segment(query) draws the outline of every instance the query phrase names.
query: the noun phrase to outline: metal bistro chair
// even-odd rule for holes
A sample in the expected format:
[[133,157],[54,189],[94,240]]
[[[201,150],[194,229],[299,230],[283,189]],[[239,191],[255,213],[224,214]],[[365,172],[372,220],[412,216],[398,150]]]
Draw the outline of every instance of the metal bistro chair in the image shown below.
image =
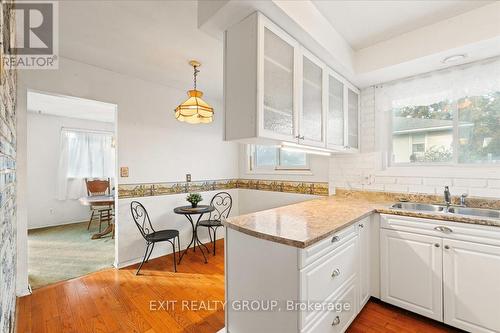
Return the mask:
[[[230,194],[226,192],[218,192],[211,200],[210,205],[216,209],[211,212],[208,219],[200,221],[195,228],[202,227],[206,227],[208,231],[210,239],[213,245],[213,254],[215,257],[216,251],[216,233],[218,228],[223,226],[222,221],[223,217],[224,219],[229,216],[232,206],[232,198]],[[213,239],[211,233],[211,232],[213,232]]]
[[[155,231],[151,223],[148,213],[142,204],[134,200],[131,204],[131,213],[135,223],[144,239],[146,240],[146,251],[143,260],[136,273],[137,276],[140,270],[145,262],[148,262],[154,248],[155,243],[164,241],[168,241],[172,245],[174,257],[174,271],[177,272],[176,265],[176,259],[175,238],[177,238],[178,248],[180,252],[180,246],[179,231],[174,229]],[[151,250],[148,249],[151,245]]]

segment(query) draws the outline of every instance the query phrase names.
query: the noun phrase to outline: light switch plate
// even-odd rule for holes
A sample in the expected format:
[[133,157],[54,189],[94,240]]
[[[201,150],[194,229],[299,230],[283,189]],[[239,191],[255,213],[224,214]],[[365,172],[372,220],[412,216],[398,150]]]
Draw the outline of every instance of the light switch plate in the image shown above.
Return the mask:
[[120,176],[123,177],[129,177],[129,168],[127,167],[120,167]]

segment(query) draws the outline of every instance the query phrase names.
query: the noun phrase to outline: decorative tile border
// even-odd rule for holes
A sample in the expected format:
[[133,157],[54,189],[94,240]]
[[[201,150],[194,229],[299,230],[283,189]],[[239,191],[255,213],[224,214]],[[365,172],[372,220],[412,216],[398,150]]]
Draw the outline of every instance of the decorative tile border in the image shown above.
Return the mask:
[[118,186],[119,198],[129,198],[142,197],[199,192],[240,188],[243,189],[250,189],[268,191],[314,195],[327,196],[329,187],[327,182],[305,182],[255,179],[224,179],[222,180],[213,180],[186,182],[145,183],[143,184],[121,184]]

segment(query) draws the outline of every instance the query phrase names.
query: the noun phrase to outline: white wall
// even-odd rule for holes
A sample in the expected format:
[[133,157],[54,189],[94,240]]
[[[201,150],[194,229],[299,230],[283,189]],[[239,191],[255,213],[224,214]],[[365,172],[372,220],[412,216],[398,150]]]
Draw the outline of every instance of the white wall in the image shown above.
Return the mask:
[[56,191],[58,176],[60,133],[62,127],[97,130],[102,130],[114,132],[114,123],[94,121],[40,114],[28,111],[27,118],[27,153],[28,157],[27,170],[27,182],[28,190],[27,194],[28,206],[28,229],[83,221],[89,219],[89,208],[83,206],[76,200],[58,200]]
[[238,189],[239,214],[241,215],[274,208],[314,199],[320,197],[306,194],[284,193],[256,190]]
[[413,166],[403,167],[387,166],[386,160],[388,152],[379,147],[387,146],[383,143],[391,131],[380,119],[375,112],[374,88],[367,88],[361,91],[361,154],[349,155],[337,155],[331,158],[330,165],[330,178],[329,182],[331,194],[335,187],[391,192],[441,194],[445,186],[449,186],[453,195],[460,195],[465,192],[472,196],[500,198],[500,171],[498,166],[476,166],[472,167],[460,166]]
[[[58,70],[36,71],[24,71],[19,73],[18,118],[18,176],[19,180],[18,203],[18,239],[19,243],[18,282],[18,294],[25,294],[27,287],[27,229],[26,174],[27,153],[26,146],[26,90],[30,89],[96,100],[116,104],[118,109],[117,126],[118,165],[130,167],[130,178],[118,178],[119,183],[162,182],[183,180],[187,172],[191,173],[194,180],[234,178],[238,177],[238,144],[223,141],[223,113],[219,97],[206,95],[206,101],[215,107],[215,119],[213,123],[204,125],[192,125],[179,122],[174,118],[173,111],[177,105],[185,99],[187,87],[169,87],[149,82],[61,57]],[[140,235],[131,219],[126,200],[119,200],[118,208],[116,236],[117,241],[116,264],[130,262],[142,256],[144,248],[139,249],[138,242],[143,242]],[[157,202],[154,216],[168,216],[173,207],[184,200],[184,195],[179,195],[175,202],[170,196],[147,198],[147,202]],[[188,224],[179,217],[172,222],[183,228],[182,233],[189,232]],[[203,78],[210,82],[210,78]]]

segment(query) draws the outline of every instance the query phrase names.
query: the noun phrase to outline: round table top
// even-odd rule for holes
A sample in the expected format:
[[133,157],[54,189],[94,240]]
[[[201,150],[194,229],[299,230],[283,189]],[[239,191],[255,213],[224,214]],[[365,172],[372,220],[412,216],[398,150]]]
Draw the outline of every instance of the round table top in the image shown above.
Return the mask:
[[193,208],[189,205],[190,206],[182,206],[174,208],[174,213],[181,214],[190,214],[188,215],[195,214],[203,214],[205,213],[214,211],[216,209],[212,206],[208,205],[199,205],[195,208]]

